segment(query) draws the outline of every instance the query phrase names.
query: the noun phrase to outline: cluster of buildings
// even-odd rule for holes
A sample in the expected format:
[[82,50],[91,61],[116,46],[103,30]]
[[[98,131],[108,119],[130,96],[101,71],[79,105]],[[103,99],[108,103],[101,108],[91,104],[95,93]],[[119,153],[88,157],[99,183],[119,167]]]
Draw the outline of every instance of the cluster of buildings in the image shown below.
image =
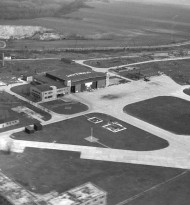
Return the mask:
[[30,89],[30,96],[37,101],[41,101],[44,102],[57,99],[64,96],[64,95],[72,93],[76,93],[86,91],[90,91],[96,89],[103,88],[109,85],[109,78],[108,74],[100,72],[86,71],[88,72],[80,72],[72,73],[67,75],[63,72],[62,68],[61,70],[51,71],[53,72],[48,72],[42,75],[32,76],[25,77],[25,80],[30,81],[31,84]]
[[107,192],[106,192],[100,188],[90,182],[87,182],[87,183],[67,191],[63,193],[59,194],[56,192],[54,192],[39,196],[39,197],[29,191],[28,191],[22,186],[21,186],[6,176],[1,172],[0,173],[0,184],[1,182],[0,191],[0,204],[3,205],[107,205]]
[[56,197],[48,201],[50,205],[106,205],[107,203],[107,192],[106,192],[95,185],[89,182],[87,183],[75,188],[63,193]]

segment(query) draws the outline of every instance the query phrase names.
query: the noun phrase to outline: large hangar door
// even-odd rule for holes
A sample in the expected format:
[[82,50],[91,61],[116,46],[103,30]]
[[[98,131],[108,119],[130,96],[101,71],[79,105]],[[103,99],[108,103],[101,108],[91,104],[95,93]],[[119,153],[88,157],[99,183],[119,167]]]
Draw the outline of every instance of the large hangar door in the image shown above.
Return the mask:
[[81,92],[85,91],[86,89],[86,87],[84,83],[82,84],[81,85]]
[[96,81],[92,83],[91,88],[93,89],[97,89],[97,81]]
[[77,84],[76,86],[75,84],[75,92],[78,93],[76,92],[81,92],[81,84]]
[[71,93],[75,93],[75,86],[71,86]]

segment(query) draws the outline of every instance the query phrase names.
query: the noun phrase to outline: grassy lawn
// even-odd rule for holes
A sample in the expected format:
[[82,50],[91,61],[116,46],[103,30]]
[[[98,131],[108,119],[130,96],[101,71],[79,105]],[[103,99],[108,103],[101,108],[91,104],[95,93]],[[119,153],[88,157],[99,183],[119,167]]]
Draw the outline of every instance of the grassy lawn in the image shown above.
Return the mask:
[[[119,163],[99,161],[80,159],[78,153],[71,153],[62,151],[27,148],[26,148],[24,152],[19,154],[13,153],[9,155],[0,154],[0,167],[7,176],[12,177],[15,181],[19,183],[29,190],[34,192],[43,194],[48,193],[54,190],[60,193],[90,181],[108,192],[108,204],[113,205],[127,199],[148,189],[158,184],[166,181],[184,172],[184,170],[168,168],[150,166]],[[138,205],[151,204],[158,205],[185,205],[188,203],[182,203],[190,201],[189,188],[189,174],[184,176],[167,184],[162,185],[160,188],[156,188],[146,193],[140,198],[142,200],[137,199],[128,204]],[[182,201],[178,200],[183,197]]]
[[129,204],[132,205],[153,205],[151,204],[158,205],[185,205],[189,203],[190,199],[190,193],[189,189],[190,179],[190,174],[188,171],[188,173],[184,175],[176,180],[166,184],[164,186],[158,187],[160,188],[154,191],[151,191],[145,195],[140,197]]
[[189,88],[182,91],[184,92],[184,93],[188,95],[190,95],[190,89]]
[[[35,119],[30,117],[23,113],[18,113],[10,109],[13,108],[14,108],[18,106],[24,106],[43,116],[43,120],[47,121],[47,120],[51,119],[51,115],[33,106],[28,103],[21,100],[5,92],[1,92],[0,95],[0,110],[7,110],[9,117],[15,117],[19,119],[20,121],[20,123],[16,125],[1,129],[0,128],[0,132],[2,132],[15,128],[21,127],[32,124],[35,122],[37,122],[39,121]],[[5,115],[4,118],[6,117]]]
[[[14,138],[20,140],[24,140],[46,142],[54,142],[66,144],[70,144],[86,146],[102,147],[102,145],[100,144],[87,141],[85,138],[89,137],[91,133],[91,128],[93,128],[93,136],[99,139],[99,142],[109,147],[117,149],[122,149],[142,151],[162,149],[168,146],[168,142],[149,133],[139,129],[133,126],[107,115],[96,113],[91,113],[91,114],[70,119],[49,125],[44,127],[43,131],[37,132],[31,136],[23,132],[15,133]],[[116,133],[112,132],[108,129],[101,127],[107,124],[110,120],[119,122],[122,125],[128,129],[126,129]],[[103,120],[101,123],[95,124],[87,120],[90,117],[97,117]]]
[[158,97],[139,102],[132,104],[128,105],[124,108],[124,112],[128,112],[127,113],[159,127],[177,134],[185,135],[189,135],[190,133],[190,128],[189,124],[190,116],[190,102],[187,101],[179,98],[166,96],[161,96],[163,97]]
[[23,85],[15,86],[11,88],[11,92],[12,91],[17,94],[29,100],[34,101],[34,100],[30,95],[30,84],[25,84]]
[[64,99],[62,100],[55,100],[48,102],[46,102],[39,105],[41,105],[46,108],[53,111],[54,112],[55,112],[59,114],[64,114],[69,115],[81,112],[88,110],[88,106],[85,105],[79,102],[74,101],[70,100],[68,101],[64,101]]

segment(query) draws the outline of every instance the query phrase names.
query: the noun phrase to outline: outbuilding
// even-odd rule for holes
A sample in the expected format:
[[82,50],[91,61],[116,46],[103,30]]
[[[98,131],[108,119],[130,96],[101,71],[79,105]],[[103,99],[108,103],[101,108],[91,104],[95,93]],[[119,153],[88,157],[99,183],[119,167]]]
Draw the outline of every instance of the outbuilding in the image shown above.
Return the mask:
[[41,123],[35,123],[34,125],[34,129],[35,131],[39,131],[43,129],[43,127]]
[[25,127],[25,132],[29,134],[31,134],[35,132],[34,128],[32,126],[29,126]]

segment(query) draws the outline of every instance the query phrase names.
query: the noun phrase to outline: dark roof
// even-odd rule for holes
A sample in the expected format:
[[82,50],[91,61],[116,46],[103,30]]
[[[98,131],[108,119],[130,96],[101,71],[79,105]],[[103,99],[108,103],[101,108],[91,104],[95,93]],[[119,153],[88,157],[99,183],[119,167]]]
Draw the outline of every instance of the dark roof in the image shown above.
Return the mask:
[[63,70],[55,70],[57,71],[48,72],[47,74],[63,80],[71,80],[72,82],[76,82],[85,80],[90,79],[101,77],[106,77],[106,73],[98,72],[91,71],[81,72],[73,73],[66,75],[64,74]]
[[52,80],[54,79],[49,78],[44,75],[36,75],[38,76],[34,76],[34,80],[35,79],[45,85],[54,86],[56,86],[59,90],[59,88],[63,88],[66,87],[63,83],[63,82]]
[[36,85],[35,87],[41,91],[41,92],[50,91],[48,90],[53,90],[53,88],[46,84],[41,84],[43,85]]

